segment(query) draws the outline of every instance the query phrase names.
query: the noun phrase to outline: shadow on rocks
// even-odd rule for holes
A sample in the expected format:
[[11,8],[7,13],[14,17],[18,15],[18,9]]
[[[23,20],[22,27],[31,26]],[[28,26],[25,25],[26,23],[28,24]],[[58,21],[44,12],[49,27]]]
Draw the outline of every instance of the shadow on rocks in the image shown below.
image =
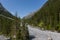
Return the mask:
[[30,35],[29,38],[31,40],[35,38],[35,36],[34,35]]

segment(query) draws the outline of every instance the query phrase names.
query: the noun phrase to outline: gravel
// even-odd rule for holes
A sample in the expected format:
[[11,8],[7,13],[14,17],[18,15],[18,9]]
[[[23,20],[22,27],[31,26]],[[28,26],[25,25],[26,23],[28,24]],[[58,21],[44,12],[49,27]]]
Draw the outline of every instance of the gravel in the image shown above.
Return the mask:
[[6,40],[4,36],[2,35],[0,35],[0,40]]
[[60,33],[48,31],[47,30],[45,31],[41,30],[37,28],[32,27],[28,25],[29,35],[33,36],[34,37],[29,40],[60,40]]

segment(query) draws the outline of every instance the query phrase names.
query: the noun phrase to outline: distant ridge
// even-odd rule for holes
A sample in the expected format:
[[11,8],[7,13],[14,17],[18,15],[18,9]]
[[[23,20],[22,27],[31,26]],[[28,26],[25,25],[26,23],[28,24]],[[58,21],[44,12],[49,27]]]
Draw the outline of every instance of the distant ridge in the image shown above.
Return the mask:
[[1,14],[8,17],[13,17],[13,15],[5,9],[1,3],[0,4],[0,14]]

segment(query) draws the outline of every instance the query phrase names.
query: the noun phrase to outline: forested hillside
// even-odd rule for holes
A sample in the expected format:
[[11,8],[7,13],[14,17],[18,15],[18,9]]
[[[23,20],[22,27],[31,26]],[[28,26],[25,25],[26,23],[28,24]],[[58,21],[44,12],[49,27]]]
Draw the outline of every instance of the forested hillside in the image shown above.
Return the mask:
[[60,0],[48,0],[43,6],[41,9],[36,12],[35,13],[31,18],[25,19],[24,19],[28,24],[38,26],[41,28],[43,28],[49,30],[55,31],[56,29],[59,33],[60,31]]
[[[25,23],[20,20],[22,19],[17,17],[17,12],[15,17],[14,15],[13,15],[4,8],[0,2],[0,35],[4,35],[5,37],[10,39],[11,40],[29,40],[29,36],[28,29],[25,24]],[[22,22],[22,27],[21,25]]]

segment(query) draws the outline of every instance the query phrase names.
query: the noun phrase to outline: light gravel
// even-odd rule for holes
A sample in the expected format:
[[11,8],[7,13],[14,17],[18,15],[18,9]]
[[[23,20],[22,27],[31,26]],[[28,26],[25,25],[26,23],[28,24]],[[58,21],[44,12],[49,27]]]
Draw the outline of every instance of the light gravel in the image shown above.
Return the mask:
[[45,31],[41,30],[37,28],[32,27],[29,25],[28,24],[29,35],[32,35],[34,37],[30,40],[50,40],[48,39],[56,40],[60,40],[60,33],[48,31],[47,30]]
[[0,35],[0,40],[6,40],[4,36],[2,35]]

